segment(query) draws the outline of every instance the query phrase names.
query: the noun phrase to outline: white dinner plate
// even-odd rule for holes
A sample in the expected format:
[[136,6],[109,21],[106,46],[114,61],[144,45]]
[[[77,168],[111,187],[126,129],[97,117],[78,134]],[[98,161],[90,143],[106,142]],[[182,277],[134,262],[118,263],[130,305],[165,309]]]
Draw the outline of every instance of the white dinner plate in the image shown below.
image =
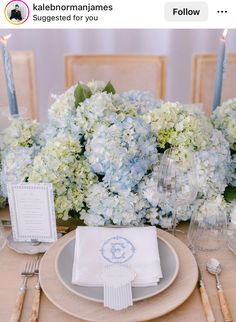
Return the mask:
[[[161,265],[162,269],[163,277],[160,281],[156,286],[146,287],[132,287],[133,301],[139,301],[153,296],[163,291],[171,285],[177,276],[179,269],[179,262],[178,257],[173,247],[167,242],[163,238],[158,237],[158,242]],[[72,271],[74,256],[75,238],[67,242],[61,250],[58,255],[55,264],[56,272],[62,284],[70,291],[77,295],[86,299],[91,300],[97,302],[103,302],[103,287],[87,287],[75,285],[71,284],[72,276]]]

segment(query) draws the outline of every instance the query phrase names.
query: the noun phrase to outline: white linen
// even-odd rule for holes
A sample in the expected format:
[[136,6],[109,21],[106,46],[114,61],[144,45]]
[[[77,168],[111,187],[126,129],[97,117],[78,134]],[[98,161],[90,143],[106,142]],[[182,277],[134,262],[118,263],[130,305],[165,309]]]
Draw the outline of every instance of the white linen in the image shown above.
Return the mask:
[[76,232],[76,238],[74,254],[74,259],[72,275],[72,283],[84,286],[103,286],[102,273],[107,266],[117,264],[123,265],[130,268],[135,272],[136,276],[132,283],[132,286],[151,286],[157,284],[162,276],[157,239],[155,227],[142,227],[120,228],[94,227],[77,227]]
[[114,264],[108,266],[104,269],[102,274],[102,278],[104,285],[104,307],[107,307],[111,309],[117,310],[121,310],[133,305],[132,292],[131,282],[132,282],[136,275],[134,271],[133,271],[128,267],[121,265]]

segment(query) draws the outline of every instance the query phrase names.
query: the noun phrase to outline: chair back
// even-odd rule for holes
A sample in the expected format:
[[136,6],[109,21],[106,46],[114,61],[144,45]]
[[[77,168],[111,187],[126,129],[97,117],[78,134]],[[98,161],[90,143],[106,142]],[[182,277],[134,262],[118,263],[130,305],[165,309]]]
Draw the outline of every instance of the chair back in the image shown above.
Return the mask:
[[65,85],[67,89],[79,80],[86,82],[93,80],[102,80],[106,82],[111,81],[118,93],[125,91],[132,90],[130,89],[139,90],[150,91],[158,98],[163,99],[165,98],[166,84],[166,58],[162,56],[120,55],[65,55]]
[[[217,54],[197,54],[193,56],[192,65],[192,99],[193,103],[199,103],[203,104],[203,109],[206,114],[210,115],[212,111],[213,98],[215,85],[215,77],[217,61]],[[236,97],[236,54],[228,54],[227,57],[226,69],[224,74],[223,83],[222,98],[222,102],[230,98]]]

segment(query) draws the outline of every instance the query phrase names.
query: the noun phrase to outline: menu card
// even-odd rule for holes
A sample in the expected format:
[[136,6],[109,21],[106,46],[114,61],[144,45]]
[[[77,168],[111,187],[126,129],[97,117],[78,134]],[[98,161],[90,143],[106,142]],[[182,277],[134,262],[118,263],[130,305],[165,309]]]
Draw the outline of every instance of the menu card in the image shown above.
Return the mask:
[[55,211],[52,184],[46,183],[33,184],[29,183],[23,183],[19,184],[8,184],[8,196],[12,226],[13,235],[14,241],[27,241],[52,242],[57,240]]

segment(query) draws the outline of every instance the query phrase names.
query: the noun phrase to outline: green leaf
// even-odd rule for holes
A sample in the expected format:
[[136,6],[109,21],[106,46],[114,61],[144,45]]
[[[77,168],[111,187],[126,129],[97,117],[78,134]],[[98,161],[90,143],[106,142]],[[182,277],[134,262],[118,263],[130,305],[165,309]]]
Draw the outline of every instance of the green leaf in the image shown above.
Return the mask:
[[102,92],[107,92],[109,94],[110,93],[115,94],[116,93],[114,88],[110,81],[106,84],[106,85]]
[[78,84],[75,89],[74,93],[75,101],[75,108],[77,108],[80,104],[81,103],[86,99],[91,97],[92,96],[92,92],[88,86],[84,84],[80,84],[78,81]]
[[233,187],[230,186],[226,187],[224,194],[224,197],[227,202],[231,202],[235,200],[236,200],[236,187]]

